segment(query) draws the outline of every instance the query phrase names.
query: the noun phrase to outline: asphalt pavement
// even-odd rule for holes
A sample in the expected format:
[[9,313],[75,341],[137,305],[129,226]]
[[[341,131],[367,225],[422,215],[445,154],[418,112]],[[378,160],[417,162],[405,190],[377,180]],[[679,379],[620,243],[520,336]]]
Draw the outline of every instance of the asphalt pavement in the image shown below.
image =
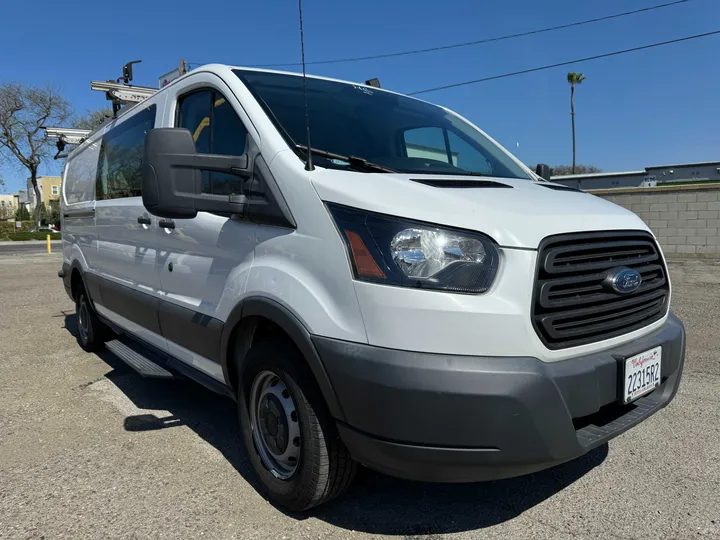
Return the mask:
[[[0,242],[0,255],[18,255],[47,253],[47,241],[30,241],[20,242],[10,241],[4,242]],[[62,241],[55,240],[51,242],[51,250],[54,251],[60,252],[62,248]]]
[[465,485],[439,485],[402,481],[364,470],[346,496],[305,515],[291,515],[278,510],[257,493],[238,431],[234,404],[190,382],[143,379],[109,353],[87,354],[77,345],[74,308],[56,275],[61,263],[60,255],[31,254],[21,257],[0,253],[0,510],[0,539],[218,538],[269,539],[319,538],[528,539],[720,539],[720,263],[693,261],[672,264],[674,308],[688,328],[688,353],[683,381],[675,402],[642,424],[582,458],[547,471],[517,479]]

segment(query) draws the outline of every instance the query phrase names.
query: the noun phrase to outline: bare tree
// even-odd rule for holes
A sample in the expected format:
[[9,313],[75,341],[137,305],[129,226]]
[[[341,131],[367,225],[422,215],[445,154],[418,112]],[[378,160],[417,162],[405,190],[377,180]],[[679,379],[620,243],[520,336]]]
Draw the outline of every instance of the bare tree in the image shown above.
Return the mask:
[[89,111],[84,115],[77,118],[73,121],[73,127],[79,129],[86,129],[93,130],[113,116],[112,110],[108,109],[100,109],[93,111]]
[[18,162],[21,166],[29,171],[36,202],[34,213],[35,228],[40,226],[41,195],[37,182],[38,169],[43,161],[53,153],[53,148],[45,138],[41,127],[48,125],[62,125],[71,117],[71,105],[53,87],[35,88],[21,84],[9,83],[0,86],[0,155],[11,161]]

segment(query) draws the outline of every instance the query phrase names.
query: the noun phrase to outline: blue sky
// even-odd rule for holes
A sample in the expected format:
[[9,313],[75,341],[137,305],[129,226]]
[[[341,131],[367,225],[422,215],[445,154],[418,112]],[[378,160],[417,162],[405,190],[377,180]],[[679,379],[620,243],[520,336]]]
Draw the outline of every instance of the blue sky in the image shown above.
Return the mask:
[[[426,94],[422,98],[450,107],[480,126],[527,163],[567,164],[572,161],[567,70],[584,72],[588,80],[576,92],[578,163],[597,165],[607,171],[635,169],[654,164],[720,160],[720,70],[717,63],[720,35],[552,70]],[[242,65],[299,61],[300,55],[296,0],[190,2],[185,0],[151,0],[132,10],[114,3],[80,0],[64,5],[45,0],[4,3],[2,19],[18,23],[4,26],[0,62],[0,83],[14,81],[35,85],[56,84],[79,113],[105,106],[103,95],[89,90],[90,79],[117,78],[125,61],[143,59],[135,68],[135,83],[155,86],[159,75],[175,67],[180,58],[196,63],[221,62]],[[598,3],[573,0],[443,0],[367,0],[360,2],[304,0],[307,61],[425,48],[531,30],[651,6],[663,0],[606,0]],[[353,63],[309,66],[309,73],[359,81],[378,76],[383,86],[404,93],[720,29],[720,1],[692,0],[688,3],[647,13],[541,35],[428,54]],[[0,171],[10,192],[22,186],[26,174],[7,167]],[[23,25],[30,20],[37,25],[32,28]]]

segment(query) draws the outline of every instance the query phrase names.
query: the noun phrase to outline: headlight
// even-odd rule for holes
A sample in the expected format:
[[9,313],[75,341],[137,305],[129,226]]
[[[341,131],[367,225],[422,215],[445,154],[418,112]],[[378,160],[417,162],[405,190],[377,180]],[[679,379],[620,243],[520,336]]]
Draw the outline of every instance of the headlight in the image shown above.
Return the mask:
[[499,256],[497,249],[491,239],[479,233],[454,230],[328,203],[329,209],[347,245],[356,279],[394,285],[444,290],[467,293],[479,293],[487,291],[491,286],[497,271]]

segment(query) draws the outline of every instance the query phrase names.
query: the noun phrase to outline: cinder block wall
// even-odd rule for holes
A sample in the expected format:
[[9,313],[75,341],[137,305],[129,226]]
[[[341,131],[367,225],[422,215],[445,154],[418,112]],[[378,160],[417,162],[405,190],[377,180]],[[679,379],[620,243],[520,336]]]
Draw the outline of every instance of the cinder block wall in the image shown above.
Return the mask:
[[669,257],[685,257],[720,258],[720,184],[674,186],[666,186],[651,188],[640,188],[597,190],[589,192],[626,208],[634,212],[644,220],[658,238],[665,254]]

